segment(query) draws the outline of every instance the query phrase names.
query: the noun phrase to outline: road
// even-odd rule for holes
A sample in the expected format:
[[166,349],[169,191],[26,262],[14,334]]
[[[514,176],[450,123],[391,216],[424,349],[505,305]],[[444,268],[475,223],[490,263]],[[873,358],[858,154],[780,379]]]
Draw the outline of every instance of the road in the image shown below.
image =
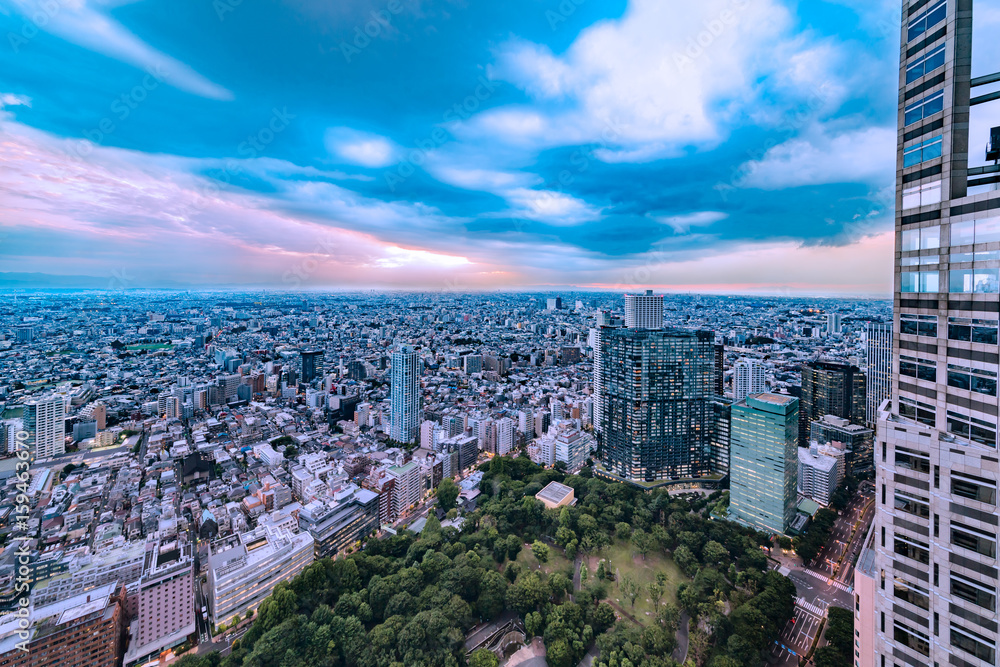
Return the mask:
[[784,667],[797,667],[800,657],[807,654],[818,631],[822,621],[821,616],[797,605],[792,619],[787,622],[781,633],[777,642],[773,645],[768,657],[769,664]]

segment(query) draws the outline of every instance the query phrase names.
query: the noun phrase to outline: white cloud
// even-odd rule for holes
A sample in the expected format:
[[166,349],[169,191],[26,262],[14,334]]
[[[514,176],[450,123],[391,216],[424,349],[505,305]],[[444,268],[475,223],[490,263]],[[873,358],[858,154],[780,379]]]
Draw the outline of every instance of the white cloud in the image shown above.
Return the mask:
[[834,133],[828,128],[818,127],[804,137],[792,139],[768,150],[762,159],[747,162],[741,168],[742,173],[736,183],[741,186],[771,190],[809,185],[836,183],[861,182],[883,185],[893,177],[895,165],[896,130],[889,128],[873,127]]
[[24,106],[31,107],[31,100],[27,96],[11,94],[12,93],[0,93],[0,111],[6,107],[17,106]]
[[326,146],[330,153],[352,164],[373,168],[379,168],[389,166],[398,160],[399,149],[388,139],[379,135],[365,132],[346,127],[335,127],[327,130],[326,137]]
[[[183,63],[151,47],[101,11],[90,5],[113,5],[122,3],[81,0],[52,1],[48,0],[12,0],[15,9],[36,26],[69,42],[145,70],[181,90],[207,98],[230,101],[233,97],[231,92],[212,82]],[[11,32],[7,39],[24,39],[19,35]]]
[[675,154],[686,146],[711,146],[725,137],[724,120],[762,104],[757,93],[759,79],[772,73],[783,64],[770,56],[779,51],[786,55],[800,47],[783,36],[792,23],[787,9],[775,0],[706,0],[696,3],[667,3],[660,0],[633,0],[621,20],[601,22],[584,30],[564,55],[555,55],[545,46],[518,40],[505,44],[498,57],[497,74],[522,87],[533,99],[536,106],[499,108],[482,113],[454,131],[465,138],[496,139],[542,147],[591,142],[601,144],[598,157],[608,161],[644,161]]
[[649,214],[649,217],[661,223],[669,226],[678,234],[685,234],[689,232],[692,227],[705,227],[709,226],[715,222],[722,220],[728,217],[727,213],[716,211],[701,211],[692,213],[680,215],[662,215],[654,213]]

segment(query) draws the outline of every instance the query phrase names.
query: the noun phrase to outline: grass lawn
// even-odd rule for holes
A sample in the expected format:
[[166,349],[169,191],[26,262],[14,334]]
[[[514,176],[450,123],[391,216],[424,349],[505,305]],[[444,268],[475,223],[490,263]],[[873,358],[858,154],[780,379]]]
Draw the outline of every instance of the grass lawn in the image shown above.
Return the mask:
[[172,343],[148,343],[146,344],[127,345],[125,349],[129,351],[148,350],[155,350],[172,348],[173,347]]
[[[557,572],[562,572],[568,575],[572,572],[573,567],[573,563],[565,557],[561,548],[551,544],[546,544],[549,548],[549,557],[546,563],[541,564],[541,570],[547,574],[551,574]],[[530,546],[524,546],[517,556],[516,561],[527,569],[536,570],[539,564],[532,552]]]
[[[668,602],[676,604],[676,591],[678,584],[689,580],[673,562],[671,558],[658,552],[650,552],[644,560],[634,549],[631,543],[616,541],[613,545],[588,558],[589,578],[595,577],[598,561],[602,558],[607,559],[611,572],[618,572],[619,580],[608,584],[609,598],[644,623],[650,623],[656,615],[647,587],[649,583],[656,581],[656,573],[661,572],[667,576],[664,594],[660,601],[661,605]],[[629,574],[640,586],[640,594],[636,599],[634,608],[630,605],[629,601],[619,589],[619,581]]]

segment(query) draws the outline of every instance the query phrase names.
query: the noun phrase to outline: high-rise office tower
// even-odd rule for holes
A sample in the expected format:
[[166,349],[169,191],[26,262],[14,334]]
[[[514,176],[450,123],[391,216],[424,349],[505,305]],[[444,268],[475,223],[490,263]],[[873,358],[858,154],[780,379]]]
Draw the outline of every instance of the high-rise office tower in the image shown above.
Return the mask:
[[793,396],[765,393],[748,397],[732,406],[730,442],[730,512],[733,518],[760,530],[783,534],[788,530],[796,514],[797,498],[798,442],[799,400]]
[[30,400],[25,403],[23,413],[23,427],[28,435],[26,442],[33,458],[46,458],[65,453],[65,403],[63,397],[58,395],[49,396]]
[[718,396],[724,395],[724,371],[725,349],[724,344],[717,342],[715,345],[715,366],[714,393]]
[[733,383],[734,393],[733,398],[735,403],[744,399],[749,395],[764,393],[766,389],[764,364],[760,361],[755,359],[741,359],[734,364]]
[[714,373],[714,336],[713,332],[666,329],[606,328],[602,332],[600,363],[604,386],[598,398],[600,405],[599,451],[604,468],[612,475],[621,479],[646,482],[709,474],[712,469],[711,445],[713,412],[711,407]]
[[593,385],[594,409],[593,419],[595,431],[599,430],[601,425],[600,411],[602,403],[600,399],[604,384],[601,360],[601,343],[604,329],[621,326],[621,320],[616,320],[608,311],[602,311],[597,314],[596,326],[590,330],[589,335],[593,349],[594,375]]
[[391,417],[390,436],[393,440],[404,443],[411,443],[416,440],[419,430],[421,360],[411,345],[401,345],[398,350],[394,351],[391,358],[391,377],[390,400]]
[[868,322],[866,330],[866,411],[865,418],[866,426],[875,429],[879,407],[891,394],[892,354],[892,323],[876,323]]
[[801,367],[801,378],[800,427],[799,431],[800,445],[804,446],[808,444],[809,423],[828,414],[844,418],[854,423],[863,424],[865,417],[865,375],[855,366],[839,362],[823,361],[813,361]]
[[856,576],[856,590],[873,592],[856,598],[858,627],[874,627],[862,635],[857,658],[859,666],[925,665],[967,667],[996,666],[998,637],[997,482],[1000,477],[997,449],[998,287],[1000,228],[1000,175],[993,164],[1000,155],[1000,136],[994,141],[988,128],[996,123],[997,81],[995,3],[966,0],[911,0],[903,3],[900,57],[896,189],[896,232],[892,401],[878,419],[876,454],[876,519]]
[[323,373],[323,350],[313,350],[311,351],[304,351],[300,352],[301,364],[301,377],[303,382],[308,383]]
[[664,323],[663,316],[663,295],[654,295],[652,290],[646,290],[645,294],[641,295],[626,294],[624,298],[625,326],[629,328],[648,329],[661,329]]
[[827,313],[827,334],[838,335],[842,333],[842,315],[839,313]]

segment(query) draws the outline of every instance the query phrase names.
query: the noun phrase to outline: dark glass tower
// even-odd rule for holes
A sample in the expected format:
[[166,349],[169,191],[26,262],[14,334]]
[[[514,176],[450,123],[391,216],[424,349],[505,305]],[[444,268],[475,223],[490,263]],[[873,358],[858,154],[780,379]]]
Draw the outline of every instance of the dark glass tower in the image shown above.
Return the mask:
[[856,424],[865,424],[865,391],[866,379],[864,373],[857,367],[843,363],[823,361],[813,361],[801,368],[801,397],[799,415],[799,446],[807,446],[811,422],[821,418],[825,415],[832,415],[846,419]]
[[643,482],[702,476],[712,472],[712,443],[714,432],[714,413],[711,401],[714,391],[715,369],[715,346],[713,332],[669,329],[604,328],[602,332],[600,358],[602,382],[599,437],[600,456],[605,469],[614,476],[630,481]]

